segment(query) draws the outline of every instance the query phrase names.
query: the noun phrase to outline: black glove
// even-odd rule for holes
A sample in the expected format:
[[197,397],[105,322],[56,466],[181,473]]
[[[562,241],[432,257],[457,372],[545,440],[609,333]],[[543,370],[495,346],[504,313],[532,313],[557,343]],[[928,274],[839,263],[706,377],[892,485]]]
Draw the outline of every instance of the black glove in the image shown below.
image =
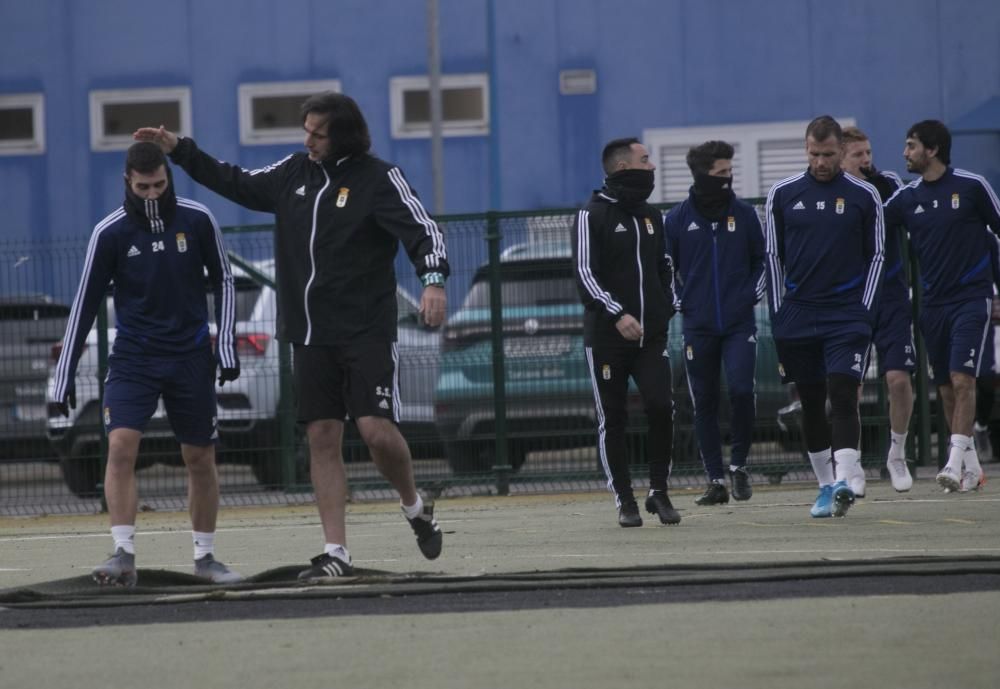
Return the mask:
[[237,362],[235,367],[232,368],[220,367],[219,372],[218,383],[220,387],[224,385],[225,382],[230,381],[234,381],[240,377],[240,369],[239,362]]
[[69,416],[69,411],[76,408],[76,402],[75,387],[70,387],[64,396],[63,401],[56,403],[56,408],[61,415],[68,418]]

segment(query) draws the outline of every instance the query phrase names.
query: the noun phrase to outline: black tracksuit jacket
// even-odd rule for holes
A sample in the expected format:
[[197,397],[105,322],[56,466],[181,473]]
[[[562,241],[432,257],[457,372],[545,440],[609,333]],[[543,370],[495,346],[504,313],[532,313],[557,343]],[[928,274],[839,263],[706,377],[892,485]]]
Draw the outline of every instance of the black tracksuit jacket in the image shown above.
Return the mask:
[[449,271],[444,240],[436,223],[431,219],[398,167],[367,154],[334,161],[313,162],[306,153],[296,153],[262,169],[250,171],[217,160],[200,150],[191,138],[181,138],[171,156],[194,180],[244,207],[276,214],[275,247],[279,339],[304,345],[341,345],[353,341],[395,341],[397,316],[394,261],[401,241],[419,276],[436,272],[447,278]]
[[[641,212],[634,215],[620,207],[615,199],[606,190],[594,191],[590,200],[577,214],[572,242],[574,266],[579,291],[585,308],[584,341],[587,346],[642,347],[646,340],[666,340],[669,320],[673,314],[672,269],[670,258],[666,251],[662,217],[659,211],[647,204]],[[637,319],[643,328],[645,337],[637,341],[625,340],[617,330],[616,323],[626,313]]]

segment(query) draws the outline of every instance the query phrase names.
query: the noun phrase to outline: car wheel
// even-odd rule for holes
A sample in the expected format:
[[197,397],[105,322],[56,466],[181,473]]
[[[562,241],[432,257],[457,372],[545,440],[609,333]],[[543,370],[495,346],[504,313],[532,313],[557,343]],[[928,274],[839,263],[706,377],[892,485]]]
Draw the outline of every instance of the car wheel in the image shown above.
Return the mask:
[[59,459],[60,466],[65,483],[72,493],[81,498],[92,498],[99,497],[101,493],[99,486],[103,481],[101,467],[100,444],[86,444],[73,447],[68,455]]
[[[271,451],[255,453],[250,462],[251,471],[256,479],[266,490],[279,490],[284,488],[284,481],[283,456],[280,446],[275,446]],[[310,459],[308,441],[304,433],[300,428],[296,427],[294,438],[294,455],[295,459],[294,484],[300,485],[309,483],[309,465]]]
[[[444,444],[445,456],[454,474],[461,476],[493,473],[493,467],[496,456],[495,443],[491,441],[451,441]],[[522,467],[526,459],[527,450],[524,444],[515,440],[508,445],[508,459],[515,473]]]

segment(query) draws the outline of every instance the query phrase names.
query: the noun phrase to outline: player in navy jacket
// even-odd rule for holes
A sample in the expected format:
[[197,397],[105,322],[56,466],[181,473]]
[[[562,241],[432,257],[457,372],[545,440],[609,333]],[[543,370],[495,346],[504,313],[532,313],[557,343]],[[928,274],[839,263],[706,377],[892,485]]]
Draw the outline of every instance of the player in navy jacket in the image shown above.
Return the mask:
[[[900,492],[908,491],[913,485],[905,457],[905,446],[913,404],[912,373],[916,367],[916,357],[912,329],[912,310],[906,273],[901,250],[901,227],[887,225],[885,234],[883,283],[876,302],[876,317],[873,327],[872,343],[877,355],[879,369],[884,376],[889,399],[890,441],[887,458],[887,469],[894,489]],[[845,173],[866,181],[878,190],[881,200],[885,203],[902,185],[902,181],[895,172],[876,170],[873,164],[871,145],[867,135],[856,127],[844,128],[845,152],[841,166]],[[863,472],[856,472],[847,482],[858,498],[865,495],[865,477]]]
[[942,401],[952,438],[948,461],[936,479],[946,491],[978,489],[984,479],[972,438],[975,403],[975,380],[979,373],[990,320],[993,291],[989,228],[1000,233],[1000,200],[985,178],[950,166],[951,135],[945,126],[937,120],[926,120],[913,125],[907,133],[904,155],[908,170],[921,176],[897,192],[886,204],[886,221],[905,225],[920,266],[923,295],[919,324],[927,346],[929,364]]
[[630,376],[636,382],[644,402],[649,428],[647,448],[650,485],[644,508],[665,524],[676,524],[681,520],[666,494],[671,462],[672,422],[671,374],[667,348],[668,322],[673,313],[671,292],[671,267],[665,249],[661,214],[646,202],[654,186],[653,165],[644,146],[632,137],[610,141],[604,148],[601,161],[607,176],[604,185],[578,213],[572,238],[574,268],[584,310],[584,342],[593,384],[597,414],[599,455],[619,511],[619,523],[623,528],[643,525],[633,493],[625,442],[628,384]]
[[[126,197],[123,205],[96,225],[88,246],[82,278],[71,311],[50,394],[53,401],[68,415],[68,406],[75,406],[75,372],[87,335],[112,283],[116,332],[105,385],[102,417],[109,441],[105,491],[116,552],[92,573],[99,584],[133,586],[136,582],[134,539],[137,504],[135,469],[141,437],[162,396],[168,418],[178,440],[188,473],[196,575],[217,583],[240,581],[241,577],[213,558],[214,536],[219,498],[215,461],[216,423],[215,371],[220,368],[219,383],[239,377],[239,364],[234,345],[235,298],[232,275],[219,227],[206,206],[175,196],[165,156],[155,144],[137,143],[128,149],[125,173]],[[214,354],[207,319],[206,273],[214,295],[218,342]]]
[[705,505],[728,503],[719,424],[720,369],[724,364],[731,408],[731,449],[730,474],[733,498],[745,501],[753,495],[747,465],[755,416],[755,393],[756,329],[754,306],[764,295],[764,239],[755,208],[734,196],[732,185],[733,146],[723,141],[709,141],[689,150],[686,160],[694,179],[688,199],[675,206],[664,219],[668,250],[674,267],[674,307],[683,314],[684,356],[699,448],[710,486],[695,503]]
[[[875,300],[881,281],[884,234],[882,205],[876,188],[841,171],[843,132],[834,118],[822,115],[810,123],[805,134],[809,170],[774,184],[768,195],[766,209],[766,243],[768,284],[773,333],[783,380],[796,383],[802,406],[803,432],[807,450],[821,489],[810,514],[815,517],[843,516],[855,499],[846,479],[860,471],[858,389],[865,369],[872,328]],[[831,424],[826,423],[826,402],[828,394],[831,407]]]

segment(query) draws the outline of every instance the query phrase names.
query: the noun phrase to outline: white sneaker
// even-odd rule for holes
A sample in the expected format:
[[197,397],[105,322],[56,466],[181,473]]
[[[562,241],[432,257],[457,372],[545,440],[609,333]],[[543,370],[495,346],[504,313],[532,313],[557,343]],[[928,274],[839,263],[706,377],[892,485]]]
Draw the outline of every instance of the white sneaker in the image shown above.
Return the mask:
[[937,474],[936,479],[937,483],[947,492],[959,491],[961,478],[960,471],[956,468],[949,464],[942,468],[942,470]]
[[977,466],[970,468],[967,466],[962,473],[959,489],[960,492],[966,492],[979,490],[986,482],[986,477],[981,468]]
[[908,469],[907,459],[901,457],[899,458],[892,458],[887,460],[887,467],[893,488],[898,492],[906,492],[910,490],[914,481]]

